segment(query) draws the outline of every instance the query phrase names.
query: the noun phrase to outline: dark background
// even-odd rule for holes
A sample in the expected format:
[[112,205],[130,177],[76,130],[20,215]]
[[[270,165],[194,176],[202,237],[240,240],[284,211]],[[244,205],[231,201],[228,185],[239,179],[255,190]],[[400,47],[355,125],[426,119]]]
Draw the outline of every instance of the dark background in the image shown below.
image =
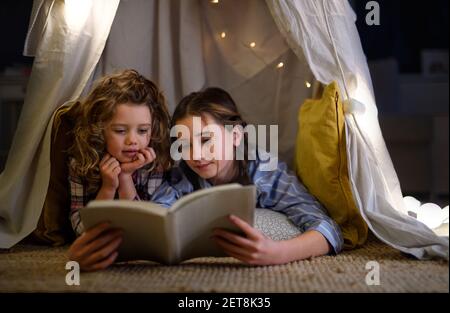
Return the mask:
[[0,32],[2,40],[2,43],[0,51],[0,71],[4,71],[5,67],[17,64],[23,64],[26,66],[31,66],[32,62],[32,58],[22,56],[23,49],[33,2],[32,0],[4,0],[0,2]]
[[356,0],[352,3],[358,17],[357,26],[366,55],[369,60],[374,60],[386,58],[392,56],[398,61],[400,72],[421,72],[421,51],[425,49],[448,49],[449,23],[449,0],[430,0],[423,2],[418,2],[403,0],[379,0],[381,16],[380,26],[368,26],[365,22],[365,16],[368,12],[365,8],[367,1]]
[[[351,2],[358,17],[357,25],[365,52],[369,60],[381,59],[391,56],[396,58],[399,63],[400,72],[421,72],[420,54],[423,49],[448,49],[449,22],[449,0],[430,0],[420,3],[407,0],[378,0],[381,11],[381,26],[367,26],[364,18],[368,11],[365,8],[367,0],[356,0]],[[0,51],[0,72],[6,67],[15,64],[24,64],[30,66],[32,62],[32,58],[22,56],[22,52],[32,6],[32,0],[1,0],[0,5],[0,32],[3,42]]]

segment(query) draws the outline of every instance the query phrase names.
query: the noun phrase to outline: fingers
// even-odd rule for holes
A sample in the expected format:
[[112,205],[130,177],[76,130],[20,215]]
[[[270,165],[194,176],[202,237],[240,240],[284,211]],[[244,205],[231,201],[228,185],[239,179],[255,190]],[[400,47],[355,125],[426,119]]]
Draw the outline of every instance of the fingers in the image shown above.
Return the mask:
[[153,148],[149,147],[147,147],[145,148],[140,150],[140,155],[141,153],[144,157],[144,164],[148,164],[152,162],[153,162],[156,157],[156,154]]
[[114,181],[122,171],[120,164],[117,159],[111,156],[109,158],[105,159],[103,163],[100,167],[100,171],[103,179],[109,182]]
[[246,257],[239,254],[234,253],[229,251],[223,251],[229,256],[235,258],[245,263],[250,263]]
[[218,237],[214,237],[215,242],[226,252],[228,252],[239,255],[243,257],[248,257],[248,256],[251,252],[240,247],[234,245],[228,242],[222,238]]
[[229,218],[232,223],[238,227],[246,234],[248,238],[253,239],[259,239],[263,236],[260,233],[260,232],[238,217],[230,214]]
[[131,174],[138,169],[145,165],[145,158],[142,153],[138,152],[136,155],[134,160],[130,162],[127,162],[121,163],[122,172]]
[[258,263],[258,254],[254,252],[243,251],[239,251],[239,250],[232,247],[231,248],[227,245],[225,241],[215,239],[217,244],[223,249],[224,253],[231,257],[232,257],[241,261],[245,263],[250,264],[257,265]]
[[108,170],[113,171],[115,168],[120,167],[120,163],[115,158],[111,157],[106,161],[105,162],[102,167],[103,170]]
[[109,222],[104,222],[104,223],[97,224],[97,225],[89,229],[79,237],[79,238],[75,241],[81,245],[85,245],[87,244],[96,238],[102,233],[113,228]]
[[113,157],[109,154],[106,154],[103,158],[99,164],[100,172],[104,175],[108,175],[111,173],[115,175],[116,177],[120,172],[120,164],[117,159]]
[[104,166],[102,165],[111,158],[111,155],[108,153],[106,153],[100,162],[99,165],[100,167]]
[[150,163],[150,161],[151,155],[149,151],[145,149],[141,149],[138,154],[138,158],[141,162],[142,164],[146,164]]
[[121,163],[122,168],[125,164],[126,167],[131,167],[129,168],[133,171],[139,168],[144,164],[145,164],[145,157],[142,152],[143,150],[141,149],[135,156],[133,160],[129,162],[127,162]]
[[120,166],[116,166],[118,167],[115,167],[112,171],[113,174],[118,175],[120,174],[122,170]]
[[96,251],[107,245],[111,242],[122,236],[122,231],[117,229],[115,229],[107,232],[105,232],[99,235],[93,240],[79,249],[79,253],[81,257],[87,256],[90,255]]
[[147,164],[153,162],[156,156],[155,152],[154,152],[153,148],[147,147],[148,148],[140,149],[139,151],[136,155],[134,160],[130,162],[125,162],[121,164],[120,165],[122,169],[122,172],[127,173],[131,173]]
[[146,158],[143,153],[144,152],[141,152],[142,151],[146,151],[144,150],[139,150],[140,152],[138,152],[137,155],[137,159],[133,162],[136,162],[136,165],[140,165],[138,166],[145,164]]
[[78,238],[72,245],[69,250],[69,260],[77,261],[80,265],[80,268],[84,271],[90,271],[105,268],[114,262],[117,257],[117,249],[120,245],[122,241],[121,232],[116,229],[110,229],[98,234],[99,228],[104,227],[101,223],[97,228],[94,229],[97,235],[93,240],[87,241],[91,235],[95,232],[86,233]]
[[219,237],[235,245],[249,250],[256,251],[257,249],[254,242],[248,239],[243,237],[221,229],[215,229],[213,233],[217,237]]
[[96,263],[90,266],[86,266],[84,270],[89,271],[94,271],[104,269],[106,268],[113,263],[116,259],[118,255],[118,251],[114,252],[108,257],[102,261],[98,263]]
[[87,267],[95,265],[98,263],[102,263],[106,259],[110,258],[113,253],[117,250],[119,246],[122,242],[122,238],[118,237],[111,241],[100,249],[92,253],[86,258],[84,262],[84,266],[88,266]]
[[156,154],[153,148],[149,147],[146,147],[143,151],[146,157],[146,161],[147,160],[150,162],[154,161],[156,157]]

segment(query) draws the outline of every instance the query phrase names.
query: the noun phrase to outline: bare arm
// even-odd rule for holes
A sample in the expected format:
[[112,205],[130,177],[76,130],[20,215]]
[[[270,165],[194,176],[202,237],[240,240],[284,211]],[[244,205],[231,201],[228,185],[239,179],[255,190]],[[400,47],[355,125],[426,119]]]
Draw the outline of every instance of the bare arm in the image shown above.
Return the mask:
[[95,199],[98,200],[110,200],[114,199],[115,194],[115,190],[113,189],[112,189],[101,187]]
[[119,177],[119,187],[118,189],[119,199],[126,199],[131,200],[135,199],[137,194],[135,186],[131,175],[129,174],[120,174]]
[[304,233],[292,239],[279,242],[280,248],[280,252],[282,256],[283,263],[286,263],[290,262],[328,254],[331,250],[329,243],[321,233],[315,230],[311,230]]

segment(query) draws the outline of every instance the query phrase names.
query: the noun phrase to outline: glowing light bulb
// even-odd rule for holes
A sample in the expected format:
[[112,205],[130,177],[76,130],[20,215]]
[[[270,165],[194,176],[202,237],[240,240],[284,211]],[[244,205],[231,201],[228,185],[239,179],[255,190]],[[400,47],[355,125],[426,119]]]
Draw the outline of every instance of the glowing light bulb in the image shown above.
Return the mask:
[[220,35],[221,38],[225,38],[226,37],[226,33],[224,32],[223,31]]
[[305,84],[307,88],[311,88],[311,83],[307,81],[306,80]]
[[426,203],[420,207],[418,211],[417,218],[419,221],[423,223],[431,229],[434,229],[440,226],[444,220],[443,215],[442,209],[437,205],[433,203]]
[[449,221],[449,206],[447,206],[442,209],[443,221],[443,223],[447,223],[448,225]]
[[219,0],[211,0],[211,3],[216,4],[220,3],[219,2]]
[[277,66],[278,69],[282,68],[283,66],[284,68],[284,63],[282,62],[280,62]]
[[251,48],[255,48],[256,44],[255,42],[251,42],[250,45]]
[[404,203],[406,207],[406,210],[410,216],[417,218],[418,212],[421,205],[420,201],[415,198],[410,196],[407,196],[403,198]]

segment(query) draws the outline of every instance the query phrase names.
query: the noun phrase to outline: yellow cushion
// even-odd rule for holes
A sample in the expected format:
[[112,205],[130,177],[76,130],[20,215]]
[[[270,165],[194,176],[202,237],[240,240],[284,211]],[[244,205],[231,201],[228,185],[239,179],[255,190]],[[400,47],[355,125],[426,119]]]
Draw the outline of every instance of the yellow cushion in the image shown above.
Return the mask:
[[340,225],[344,239],[344,248],[351,249],[361,245],[366,241],[368,229],[367,225],[360,214],[353,197],[349,180],[347,162],[344,114],[338,84],[334,82],[325,88],[322,98],[317,100],[306,100],[299,110],[299,127],[296,145],[296,154],[295,163],[297,174],[307,188],[326,208],[330,216]]

